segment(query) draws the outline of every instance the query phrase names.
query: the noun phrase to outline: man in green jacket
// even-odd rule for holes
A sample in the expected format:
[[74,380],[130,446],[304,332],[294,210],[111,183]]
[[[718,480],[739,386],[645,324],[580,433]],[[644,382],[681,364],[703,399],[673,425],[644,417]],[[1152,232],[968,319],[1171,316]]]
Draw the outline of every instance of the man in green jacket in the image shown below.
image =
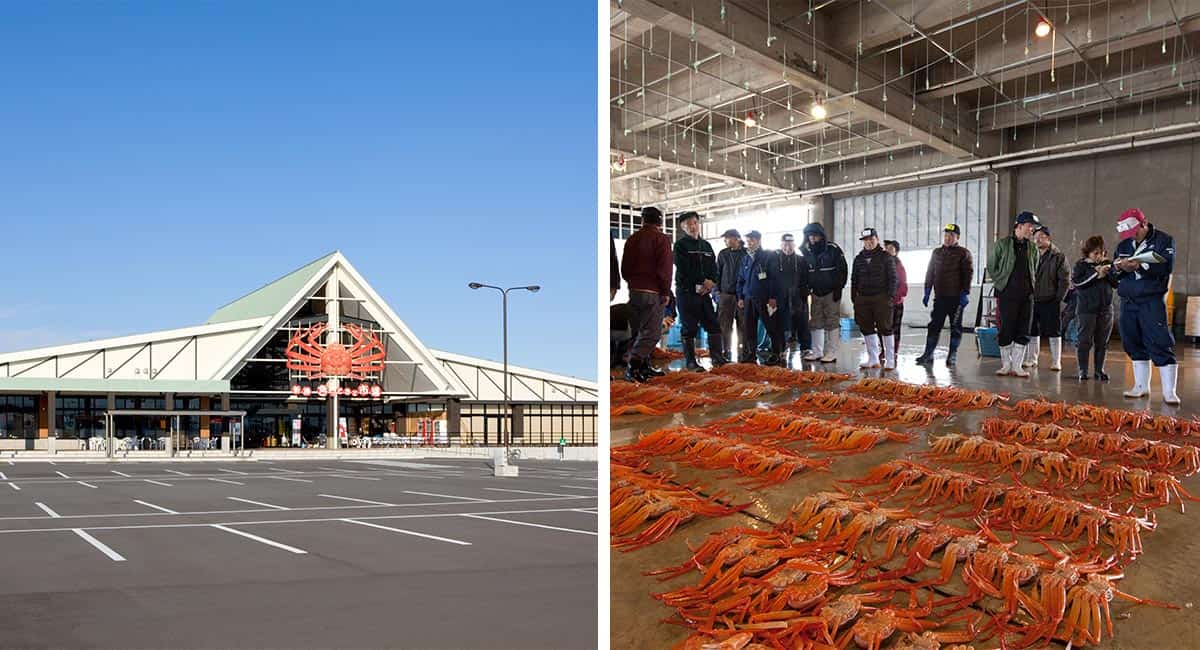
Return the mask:
[[996,374],[1000,376],[1013,375],[1027,378],[1030,374],[1022,368],[1025,347],[1029,341],[1029,331],[1032,313],[1032,300],[1038,255],[1037,250],[1031,239],[1033,233],[1040,224],[1039,218],[1030,211],[1024,211],[1016,216],[1013,234],[994,242],[986,266],[998,299],[999,319],[998,340],[1002,365]]
[[681,324],[681,332],[686,369],[701,372],[705,370],[696,362],[695,339],[701,325],[706,330],[710,355],[714,367],[725,364],[722,336],[711,295],[716,289],[718,278],[716,257],[710,244],[700,237],[699,213],[685,212],[679,216],[678,222],[684,233],[674,244],[673,251],[675,270],[676,297]]

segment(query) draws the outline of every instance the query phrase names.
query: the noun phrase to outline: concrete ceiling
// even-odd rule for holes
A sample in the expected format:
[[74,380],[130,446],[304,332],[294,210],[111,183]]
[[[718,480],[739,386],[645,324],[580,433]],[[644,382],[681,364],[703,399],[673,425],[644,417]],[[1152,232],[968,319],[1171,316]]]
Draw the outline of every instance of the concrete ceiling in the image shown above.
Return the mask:
[[[968,161],[1078,137],[1083,125],[1135,110],[1140,114],[1162,110],[1176,116],[1180,102],[1200,102],[1200,8],[1178,0],[1019,0],[809,0],[613,0],[610,23],[611,146],[615,165],[613,199],[632,203],[631,185],[680,196],[679,209],[712,204],[715,199],[691,188],[713,186],[725,199],[791,191],[826,184],[828,168],[853,162],[883,172],[890,166],[864,164],[903,153],[915,160]],[[819,121],[808,112],[815,100],[827,107],[829,116]],[[1055,26],[1045,39],[1033,34],[1039,20]],[[1135,121],[1110,119],[1114,129],[1129,124]]]

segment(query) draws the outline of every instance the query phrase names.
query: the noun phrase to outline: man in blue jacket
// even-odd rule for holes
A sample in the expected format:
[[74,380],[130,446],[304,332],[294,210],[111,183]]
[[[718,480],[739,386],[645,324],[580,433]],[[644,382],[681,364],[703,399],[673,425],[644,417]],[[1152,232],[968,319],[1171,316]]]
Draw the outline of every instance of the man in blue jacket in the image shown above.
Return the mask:
[[1164,402],[1169,405],[1180,405],[1177,391],[1178,366],[1173,348],[1174,340],[1167,323],[1165,298],[1175,256],[1174,242],[1170,235],[1154,228],[1141,210],[1135,208],[1124,211],[1116,224],[1120,240],[1115,253],[1114,265],[1118,270],[1118,294],[1122,300],[1119,324],[1122,344],[1133,364],[1135,385],[1123,395],[1133,398],[1149,397],[1150,361],[1159,368]]
[[[761,235],[757,230],[746,233],[747,255],[743,261],[739,275],[737,291],[739,308],[744,310],[747,333],[756,333],[759,319],[763,322],[770,340],[770,354],[765,361],[766,365],[786,365],[783,355],[783,335],[779,310],[781,291],[778,279],[778,272],[773,264],[774,256],[761,248]],[[756,357],[755,341],[749,336],[740,342],[745,359],[752,362]]]

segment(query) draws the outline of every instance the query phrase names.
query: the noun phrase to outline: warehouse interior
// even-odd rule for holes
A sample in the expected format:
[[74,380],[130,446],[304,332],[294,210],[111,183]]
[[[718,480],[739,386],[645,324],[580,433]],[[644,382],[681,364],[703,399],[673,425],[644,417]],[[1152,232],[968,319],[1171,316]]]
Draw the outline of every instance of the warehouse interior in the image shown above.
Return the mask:
[[[1180,458],[1197,454],[1192,424],[1200,410],[1200,272],[1188,250],[1200,231],[1200,84],[1200,8],[1178,0],[1047,2],[1043,0],[615,0],[610,3],[610,227],[618,256],[647,205],[662,209],[666,235],[678,238],[677,215],[700,212],[701,236],[720,252],[726,229],[761,230],[765,249],[816,221],[853,258],[863,227],[900,242],[909,283],[897,371],[860,370],[861,337],[846,329],[836,365],[789,360],[787,375],[732,365],[719,372],[673,379],[683,362],[670,359],[667,376],[639,386],[676,390],[675,400],[645,407],[648,396],[613,375],[612,638],[615,647],[650,648],[690,641],[800,648],[800,642],[868,647],[866,631],[893,614],[901,622],[877,642],[880,648],[940,647],[1183,647],[1199,627],[1190,609],[1200,590],[1178,570],[1200,563],[1188,493],[1200,494],[1195,468],[1159,463],[1130,450],[1157,448]],[[1122,397],[1134,374],[1116,330],[1108,347],[1110,382],[1076,380],[1074,347],[1065,344],[1061,371],[1050,370],[1046,350],[1028,378],[994,376],[1000,364],[972,334],[988,324],[986,260],[993,242],[1012,233],[1014,215],[1031,210],[1050,228],[1069,265],[1080,258],[1080,241],[1101,234],[1110,252],[1117,246],[1117,217],[1137,207],[1177,246],[1165,306],[1178,360],[1180,407],[1164,404],[1155,373],[1148,400]],[[898,557],[880,564],[890,523],[876,523],[851,544],[841,532],[874,508],[903,509],[906,517],[967,530],[1037,568],[1002,595],[960,576],[973,557],[945,560],[944,544],[922,555],[910,537]],[[944,364],[946,334],[932,366],[915,365],[930,316],[921,299],[926,266],[947,222],[958,224],[976,263],[961,355],[953,369]],[[833,568],[808,570],[805,585],[821,593],[802,603],[762,589],[761,578],[781,576],[781,555],[761,573],[739,575],[737,562],[714,568],[701,543],[742,548],[752,536],[733,527],[775,534],[752,545],[759,555],[819,539],[838,541]],[[1006,502],[1022,486],[1103,511],[1111,527],[1118,515],[1136,517],[1145,546],[1133,552],[1117,543],[1113,527],[1089,543],[1086,534],[1049,530],[1017,518]],[[854,483],[896,459],[1002,486],[1002,494],[976,511],[949,491],[925,495],[921,483]],[[1038,611],[1042,576],[1053,574],[1061,554],[1074,566],[1114,557],[1107,567],[1091,566],[1064,589],[1069,603],[1084,603],[1091,588],[1111,607],[1087,633],[1081,618]],[[774,465],[705,455],[712,436],[730,438],[761,455],[780,450],[809,459],[786,479],[765,485],[751,469]],[[637,513],[631,482],[643,491],[680,490],[711,505],[674,518],[655,514],[619,533],[618,514]],[[804,623],[889,571],[888,602],[872,603],[832,630]],[[796,508],[827,492],[844,492],[855,505],[799,535]],[[1154,474],[1169,502],[1098,483],[1098,473],[1132,470]],[[807,419],[815,431],[878,440],[876,444],[798,438],[785,422]],[[1093,468],[1085,479],[1038,473],[1058,453]],[[962,452],[953,436],[981,436],[988,444]],[[847,585],[832,580],[862,561],[869,565]],[[668,581],[645,573],[673,566],[685,568]],[[1026,461],[996,461],[1005,448],[1026,454]],[[853,312],[848,290],[840,305],[843,319]],[[1106,449],[1079,446],[1104,435]],[[1105,600],[1101,582],[1122,593]],[[719,589],[703,581],[728,576]]]

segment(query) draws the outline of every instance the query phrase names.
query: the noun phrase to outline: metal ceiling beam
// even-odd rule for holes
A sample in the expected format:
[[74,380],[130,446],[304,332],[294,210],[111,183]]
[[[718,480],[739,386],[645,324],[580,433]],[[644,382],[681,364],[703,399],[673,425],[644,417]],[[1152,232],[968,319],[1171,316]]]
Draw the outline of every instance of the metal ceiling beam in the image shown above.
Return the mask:
[[[959,0],[913,0],[906,2],[902,17],[872,2],[862,1],[846,3],[834,12],[831,18],[833,23],[839,26],[830,40],[830,46],[852,57],[861,39],[863,52],[868,52],[896,40],[914,35],[909,25],[910,22],[934,28],[956,20],[966,14],[966,5]],[[972,12],[984,12],[1004,4],[1004,1],[984,0],[972,4]],[[860,7],[862,14],[862,26],[860,37],[859,20]]]
[[[695,7],[686,0],[625,0],[622,6],[626,11],[679,34],[689,36],[694,32],[696,40],[719,52],[729,52],[729,59],[768,70],[777,70],[785,81],[799,88],[825,96],[840,96],[854,91],[857,76],[853,66],[838,58],[824,57],[825,75],[818,76],[808,69],[783,60],[785,51],[799,55],[812,50],[812,42],[806,42],[781,26],[773,25],[733,3],[725,3],[725,17],[721,17],[718,5]],[[957,157],[968,157],[976,140],[976,134],[968,128],[956,133],[955,129],[942,127],[939,115],[919,104],[911,111],[911,97],[894,89],[890,92],[896,111],[891,113],[876,79],[868,79],[866,84],[859,82],[860,91],[851,99],[837,99],[836,111],[844,109],[844,104],[861,117],[897,131],[913,126],[915,139],[926,141],[929,146]],[[728,35],[732,26],[736,26],[733,39]]]
[[612,153],[625,156],[628,162],[641,161],[651,165],[656,165],[665,170],[680,171],[728,182],[738,183],[747,187],[775,191],[786,191],[785,189],[777,186],[745,179],[709,170],[694,167],[689,165],[668,161],[660,161],[653,157],[640,155],[635,156],[629,152],[613,148]]
[[[1023,55],[1023,46],[1012,41],[1006,48],[1000,42],[981,44],[977,58],[972,62],[983,74],[986,79],[996,80],[1001,74],[1006,81],[1045,72],[1051,69],[1052,62],[1055,69],[1061,70],[1082,61],[1076,50],[1064,43],[1059,43],[1052,53],[1052,39],[1035,39],[1028,58]],[[1096,39],[1096,34],[1103,33],[1105,17],[1093,15],[1091,24],[1085,18],[1072,20],[1070,25],[1058,25],[1059,33],[1068,35],[1079,46],[1078,51],[1086,58],[1096,60],[1103,56],[1106,50],[1115,53],[1159,43],[1162,39],[1163,24],[1127,30],[1108,39]],[[935,99],[972,91],[987,86],[986,81],[972,75],[964,75],[958,78],[931,85],[931,90],[918,92],[918,97]],[[1200,31],[1200,13],[1181,18],[1180,25],[1185,33]],[[1113,16],[1123,25],[1141,24],[1123,11]],[[1154,0],[1160,5],[1158,10],[1165,14],[1169,9],[1166,0]],[[1090,27],[1094,39],[1089,43],[1086,39]],[[1144,13],[1144,4],[1133,13]]]
[[922,145],[916,142],[903,142],[894,145],[868,150],[863,150],[829,158],[823,158],[817,161],[780,168],[779,172],[795,172],[804,170],[872,156],[877,156],[915,148]]

